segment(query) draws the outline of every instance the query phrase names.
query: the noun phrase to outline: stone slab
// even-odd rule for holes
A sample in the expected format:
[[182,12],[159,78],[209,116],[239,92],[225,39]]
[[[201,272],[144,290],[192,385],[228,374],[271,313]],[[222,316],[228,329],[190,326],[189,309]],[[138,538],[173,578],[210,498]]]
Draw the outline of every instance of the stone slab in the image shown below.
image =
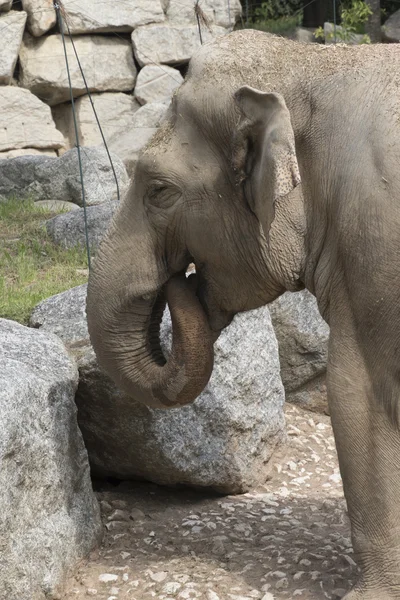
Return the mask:
[[[183,64],[189,61],[191,57],[201,46],[198,27],[194,25],[188,26],[181,26],[165,24],[151,25],[140,27],[133,31],[132,36],[132,40],[135,56],[141,67],[150,64]],[[211,31],[206,28],[202,30],[203,42],[209,41],[215,37],[226,34],[227,30],[221,27],[214,26]]]
[[154,102],[169,102],[175,92],[183,82],[183,78],[178,70],[166,65],[146,65],[140,71],[138,75],[135,87],[134,94],[140,104],[144,104]]
[[[74,42],[90,92],[121,91],[132,91],[135,84],[137,72],[133,57],[131,44],[126,40],[120,38],[101,36],[83,36],[75,37]],[[21,47],[20,56],[21,73],[20,80],[21,86],[28,89],[52,106],[70,100],[70,94],[62,42],[60,34],[51,35],[43,38],[35,38],[26,34]],[[69,60],[73,92],[74,98],[84,95],[86,91],[70,40],[66,38],[66,43]]]
[[27,27],[29,32],[36,37],[40,37],[54,27],[57,21],[56,13],[54,7],[53,0],[22,0],[23,9],[28,13]]
[[0,12],[0,85],[7,85],[11,83],[13,76],[21,44],[27,17],[26,12],[20,11],[11,11],[4,14]]
[[130,32],[137,27],[146,24],[164,21],[165,17],[160,0],[139,0],[119,1],[117,11],[115,0],[102,0],[102,3],[97,0],[85,0],[85,2],[77,3],[76,0],[64,0],[63,3],[68,15],[68,23],[72,34],[111,32]]

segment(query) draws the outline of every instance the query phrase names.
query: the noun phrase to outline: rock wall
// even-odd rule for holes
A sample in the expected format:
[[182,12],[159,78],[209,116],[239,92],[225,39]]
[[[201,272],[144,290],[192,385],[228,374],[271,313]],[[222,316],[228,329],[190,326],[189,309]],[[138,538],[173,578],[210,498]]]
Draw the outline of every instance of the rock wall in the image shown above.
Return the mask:
[[[120,156],[131,175],[139,152],[160,124],[173,94],[183,81],[182,71],[192,55],[201,45],[194,9],[194,0],[133,0],[116,4],[113,0],[64,0],[67,22],[110,150]],[[52,0],[0,0],[0,159],[29,154],[61,154],[76,145],[69,88],[62,41]],[[67,35],[66,42],[81,145],[99,145],[102,140],[70,40]],[[201,6],[209,25],[202,25],[203,42],[230,31],[241,14],[240,0],[203,0]]]

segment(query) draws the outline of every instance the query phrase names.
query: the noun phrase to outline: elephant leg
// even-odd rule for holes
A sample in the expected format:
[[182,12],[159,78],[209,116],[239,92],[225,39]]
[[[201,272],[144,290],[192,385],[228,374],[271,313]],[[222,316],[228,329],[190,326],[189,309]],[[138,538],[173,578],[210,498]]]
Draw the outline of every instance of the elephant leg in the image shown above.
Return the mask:
[[[342,311],[336,319],[331,319],[331,336],[329,353],[328,380],[329,403],[340,466],[351,525],[353,545],[356,559],[361,570],[360,580],[349,594],[345,596],[345,600],[400,600],[400,433],[398,427],[389,418],[384,408],[382,399],[374,395],[371,383],[371,375],[364,361],[351,317],[347,318]],[[384,363],[380,377],[388,376]],[[400,402],[400,381],[398,388]]]

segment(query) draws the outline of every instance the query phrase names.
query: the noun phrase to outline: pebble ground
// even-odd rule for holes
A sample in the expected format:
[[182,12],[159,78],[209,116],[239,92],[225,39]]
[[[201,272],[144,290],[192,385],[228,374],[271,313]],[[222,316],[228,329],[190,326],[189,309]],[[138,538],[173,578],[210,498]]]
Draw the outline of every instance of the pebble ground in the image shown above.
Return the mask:
[[340,599],[356,579],[357,569],[353,558],[348,521],[332,431],[329,417],[304,411],[287,404],[288,445],[274,460],[269,481],[261,487],[241,496],[220,496],[188,490],[168,489],[147,483],[125,482],[115,486],[102,484],[97,493],[100,502],[105,529],[103,544],[78,571],[70,582],[64,600],[77,600],[92,597],[102,600],[279,600],[294,599],[305,600]]

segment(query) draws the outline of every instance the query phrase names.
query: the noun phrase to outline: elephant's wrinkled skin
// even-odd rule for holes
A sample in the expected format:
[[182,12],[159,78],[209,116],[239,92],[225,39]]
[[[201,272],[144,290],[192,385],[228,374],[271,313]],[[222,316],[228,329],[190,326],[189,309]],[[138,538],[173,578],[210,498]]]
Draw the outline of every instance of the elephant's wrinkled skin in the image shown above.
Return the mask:
[[[88,319],[91,338],[99,361],[124,391],[150,406],[173,406],[193,401],[206,384],[212,369],[213,336],[229,323],[235,313],[265,305],[287,290],[309,289],[317,298],[321,312],[331,327],[328,385],[330,407],[351,522],[354,548],[362,574],[359,584],[345,598],[375,600],[400,599],[400,496],[399,371],[400,321],[399,309],[400,257],[400,46],[327,47],[302,45],[255,31],[236,32],[203,47],[191,63],[186,81],[174,98],[168,121],[141,155],[132,188],[96,258],[88,289]],[[158,324],[166,296],[173,314],[174,338],[172,353],[166,364],[158,345]],[[186,282],[183,273],[192,260],[197,266],[197,276]]]

